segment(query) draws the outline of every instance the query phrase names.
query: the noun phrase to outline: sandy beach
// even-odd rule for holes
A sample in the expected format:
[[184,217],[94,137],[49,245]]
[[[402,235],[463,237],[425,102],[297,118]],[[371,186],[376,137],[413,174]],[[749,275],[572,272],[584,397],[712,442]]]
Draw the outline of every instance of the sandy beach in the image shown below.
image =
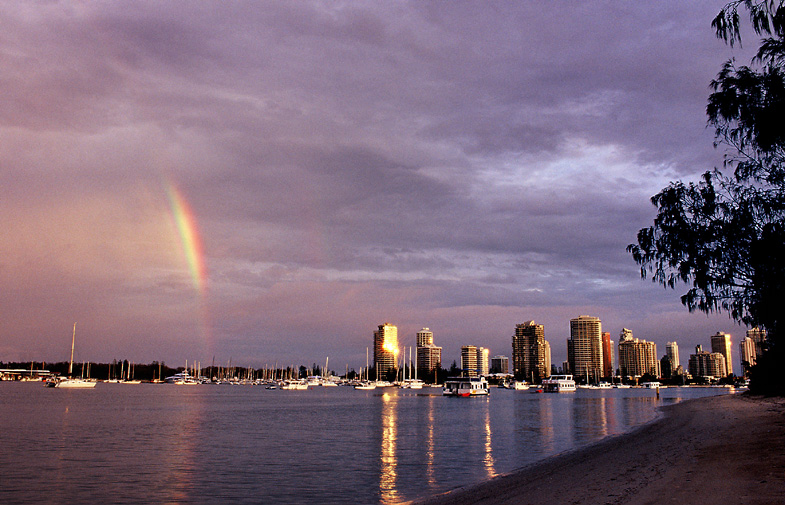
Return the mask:
[[515,472],[469,488],[463,488],[418,502],[418,505],[484,504],[489,505],[513,504],[518,505],[569,504],[604,505],[693,504],[785,504],[785,398],[760,398],[737,394],[696,399],[665,407],[663,417],[630,433],[604,440],[591,446],[555,456]]

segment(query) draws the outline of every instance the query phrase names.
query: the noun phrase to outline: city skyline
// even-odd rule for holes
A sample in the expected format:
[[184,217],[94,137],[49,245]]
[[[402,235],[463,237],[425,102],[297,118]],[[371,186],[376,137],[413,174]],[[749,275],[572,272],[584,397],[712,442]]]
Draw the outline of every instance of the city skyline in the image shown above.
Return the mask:
[[566,359],[567,321],[577,314],[596,314],[613,335],[625,326],[663,350],[667,341],[679,341],[686,350],[718,331],[730,333],[736,346],[745,332],[724,314],[690,314],[678,301],[688,287],[666,290],[640,277],[639,269],[625,249],[656,214],[648,199],[674,179],[694,180],[723,161],[704,116],[709,84],[730,56],[746,64],[750,51],[717,41],[710,23],[724,2],[626,4],[616,8],[597,2],[566,5],[496,2],[232,3],[177,4],[141,1],[129,6],[109,3],[18,3],[2,8],[4,57],[0,65],[6,104],[0,116],[0,225],[0,361],[67,360],[72,323],[77,322],[76,360],[162,362],[247,360],[247,366],[296,362],[364,366],[370,331],[383,321],[393,321],[407,338],[425,325],[434,329],[446,365],[458,358],[460,346],[474,342],[508,355],[510,328],[531,318],[546,326],[554,364]]

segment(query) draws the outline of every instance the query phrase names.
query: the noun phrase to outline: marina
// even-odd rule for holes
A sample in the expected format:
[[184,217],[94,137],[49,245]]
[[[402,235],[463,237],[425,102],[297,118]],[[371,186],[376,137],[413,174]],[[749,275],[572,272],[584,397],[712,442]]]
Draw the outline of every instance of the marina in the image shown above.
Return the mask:
[[5,425],[0,440],[4,448],[0,497],[5,502],[57,501],[67,495],[72,503],[88,503],[111,495],[116,503],[164,502],[171,503],[301,503],[305,502],[389,504],[402,503],[493,478],[549,456],[619,434],[656,418],[657,408],[689,398],[728,393],[728,388],[666,388],[657,400],[654,391],[643,388],[584,390],[568,395],[545,395],[494,387],[492,394],[464,401],[443,396],[441,388],[425,387],[419,390],[386,387],[363,391],[348,387],[314,387],[299,391],[269,390],[264,387],[141,385],[132,388],[103,382],[93,389],[81,391],[53,390],[31,382],[0,383],[0,414]]

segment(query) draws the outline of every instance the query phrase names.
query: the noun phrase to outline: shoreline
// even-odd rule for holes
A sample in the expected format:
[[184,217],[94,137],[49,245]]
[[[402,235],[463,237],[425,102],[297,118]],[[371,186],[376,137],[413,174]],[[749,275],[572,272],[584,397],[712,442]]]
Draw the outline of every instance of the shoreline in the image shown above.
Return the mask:
[[627,433],[610,437],[588,446],[556,455],[513,472],[470,487],[460,488],[412,502],[417,505],[513,505],[541,505],[545,503],[580,505],[632,505],[701,503],[768,504],[782,503],[785,499],[785,398],[762,398],[740,393],[688,400],[661,408],[662,414],[652,421]]

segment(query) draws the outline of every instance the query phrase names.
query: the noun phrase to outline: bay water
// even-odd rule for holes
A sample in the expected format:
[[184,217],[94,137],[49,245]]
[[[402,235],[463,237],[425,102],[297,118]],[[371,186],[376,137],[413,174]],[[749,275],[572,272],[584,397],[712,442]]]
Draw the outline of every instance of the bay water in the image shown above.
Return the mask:
[[117,384],[101,383],[89,390],[46,389],[41,383],[1,382],[0,387],[0,497],[1,503],[164,503],[396,504],[474,484],[528,465],[552,455],[584,446],[608,436],[623,433],[655,418],[660,406],[699,396],[727,394],[726,388],[665,388],[660,390],[636,389],[579,390],[575,393],[543,394],[492,388],[489,397],[459,398],[441,396],[441,388],[356,390],[348,387],[318,387],[304,391],[266,390],[263,386]]

